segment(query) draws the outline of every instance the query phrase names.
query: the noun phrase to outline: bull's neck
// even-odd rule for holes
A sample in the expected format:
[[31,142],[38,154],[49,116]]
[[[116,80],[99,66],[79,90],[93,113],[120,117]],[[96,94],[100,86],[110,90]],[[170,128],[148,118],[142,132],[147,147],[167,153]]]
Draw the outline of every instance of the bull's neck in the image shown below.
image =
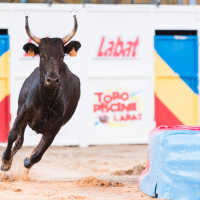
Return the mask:
[[49,108],[53,106],[53,104],[55,104],[57,100],[61,93],[61,91],[60,87],[58,87],[54,89],[50,89],[44,86],[45,85],[40,82],[39,90],[40,96],[40,100],[41,98],[42,104],[43,104]]

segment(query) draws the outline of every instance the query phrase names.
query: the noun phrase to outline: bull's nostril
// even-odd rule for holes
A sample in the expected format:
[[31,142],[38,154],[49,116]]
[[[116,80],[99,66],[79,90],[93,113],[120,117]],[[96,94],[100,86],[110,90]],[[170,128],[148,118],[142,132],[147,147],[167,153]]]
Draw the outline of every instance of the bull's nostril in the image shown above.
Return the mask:
[[56,83],[59,83],[59,79],[56,79]]
[[50,83],[51,81],[48,77],[47,79],[47,83]]

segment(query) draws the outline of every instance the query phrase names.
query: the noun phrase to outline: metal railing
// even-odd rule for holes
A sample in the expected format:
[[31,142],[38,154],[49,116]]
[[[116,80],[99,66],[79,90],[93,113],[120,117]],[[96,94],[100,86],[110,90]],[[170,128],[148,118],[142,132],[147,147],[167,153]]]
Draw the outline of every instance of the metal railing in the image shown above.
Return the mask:
[[48,3],[49,5],[54,4],[59,4],[57,3],[64,4],[82,4],[86,3],[93,4],[157,4],[178,5],[200,5],[200,0],[0,0],[0,4],[1,2],[6,3]]

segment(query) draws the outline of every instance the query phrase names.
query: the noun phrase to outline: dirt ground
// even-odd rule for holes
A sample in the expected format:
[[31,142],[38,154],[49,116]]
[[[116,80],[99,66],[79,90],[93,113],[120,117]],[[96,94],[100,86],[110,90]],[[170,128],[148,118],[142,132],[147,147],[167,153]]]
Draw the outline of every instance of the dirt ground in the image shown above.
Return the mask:
[[[92,146],[87,148],[71,147],[50,147],[43,157],[41,161],[32,168],[28,176],[26,176],[24,172],[23,161],[25,157],[29,157],[33,148],[27,147],[22,148],[15,156],[10,172],[0,172],[0,199],[5,200],[45,200],[49,199],[56,200],[116,200],[146,200],[153,199],[138,191],[137,186],[139,176],[135,174],[140,173],[140,169],[144,164],[146,160],[147,150],[147,145],[111,145],[107,146]],[[2,155],[4,148],[0,146],[0,155]]]

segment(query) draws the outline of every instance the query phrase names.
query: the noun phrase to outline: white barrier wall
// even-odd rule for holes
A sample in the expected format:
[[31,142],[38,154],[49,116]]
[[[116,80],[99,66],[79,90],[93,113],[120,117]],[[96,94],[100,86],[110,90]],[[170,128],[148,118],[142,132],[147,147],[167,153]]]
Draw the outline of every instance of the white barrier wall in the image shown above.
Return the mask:
[[[38,37],[63,37],[70,32],[73,26],[73,19],[70,13],[71,7],[75,8],[79,25],[77,33],[73,39],[80,41],[82,45],[77,58],[66,57],[65,61],[71,70],[81,78],[81,99],[75,114],[68,124],[63,127],[57,136],[53,144],[56,145],[77,145],[84,146],[96,144],[123,144],[148,143],[148,132],[155,127],[154,114],[154,34],[156,29],[182,29],[199,30],[200,26],[199,20],[200,12],[199,6],[162,6],[158,8],[153,5],[111,5],[87,5],[84,7],[81,5],[54,5],[50,6],[41,4],[0,4],[0,29],[5,28],[9,30],[11,55],[10,59],[11,67],[11,108],[12,124],[15,118],[17,109],[18,95],[21,87],[25,79],[35,68],[39,66],[39,57],[28,57],[22,48],[24,44],[31,41],[25,33],[24,23],[25,19],[24,14],[24,10],[29,10],[29,24],[32,32]],[[40,135],[37,135],[28,127],[25,134],[25,139],[24,146],[36,145],[40,139]]]

